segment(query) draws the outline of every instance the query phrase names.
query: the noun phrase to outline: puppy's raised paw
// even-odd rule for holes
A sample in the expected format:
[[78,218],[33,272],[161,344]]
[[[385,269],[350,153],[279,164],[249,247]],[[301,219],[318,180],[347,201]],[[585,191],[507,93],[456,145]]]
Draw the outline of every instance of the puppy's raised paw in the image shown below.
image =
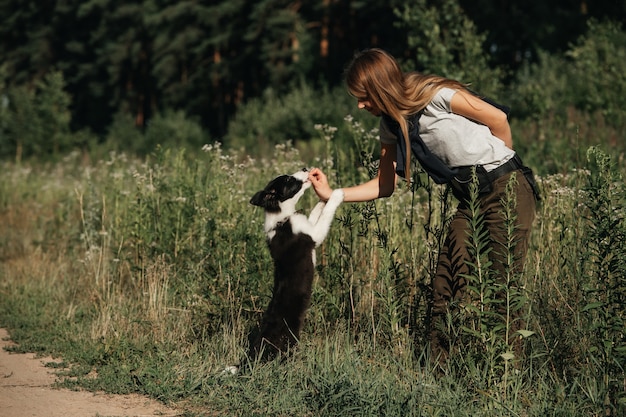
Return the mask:
[[343,189],[334,189],[327,203],[327,205],[331,205],[335,208],[339,206],[344,200],[345,196]]
[[231,365],[232,366],[227,366],[222,370],[220,374],[225,376],[236,375],[239,373],[240,368],[239,366]]

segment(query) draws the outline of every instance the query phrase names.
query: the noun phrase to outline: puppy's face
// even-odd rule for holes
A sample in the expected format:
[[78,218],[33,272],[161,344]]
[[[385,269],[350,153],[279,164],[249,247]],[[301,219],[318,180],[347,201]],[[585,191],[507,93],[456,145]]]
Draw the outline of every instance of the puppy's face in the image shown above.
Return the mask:
[[291,199],[295,199],[294,204],[298,200],[311,185],[308,179],[308,169],[305,168],[291,175],[283,175],[274,179],[262,190],[258,192],[251,198],[250,203],[256,206],[261,207],[270,212],[280,212],[280,204]]

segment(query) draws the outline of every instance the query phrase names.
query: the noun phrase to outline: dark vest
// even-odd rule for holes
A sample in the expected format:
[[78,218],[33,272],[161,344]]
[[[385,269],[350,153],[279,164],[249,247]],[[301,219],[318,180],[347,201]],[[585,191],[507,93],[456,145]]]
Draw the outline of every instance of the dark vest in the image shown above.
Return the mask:
[[[419,134],[419,122],[422,112],[420,112],[407,118],[411,151],[427,174],[438,184],[442,184],[450,182],[458,172],[457,169],[448,167],[442,160],[430,151],[421,138]],[[397,140],[396,173],[401,177],[405,177],[406,146],[403,133],[398,122],[397,122],[387,115],[383,114],[386,123],[390,130],[396,134]]]

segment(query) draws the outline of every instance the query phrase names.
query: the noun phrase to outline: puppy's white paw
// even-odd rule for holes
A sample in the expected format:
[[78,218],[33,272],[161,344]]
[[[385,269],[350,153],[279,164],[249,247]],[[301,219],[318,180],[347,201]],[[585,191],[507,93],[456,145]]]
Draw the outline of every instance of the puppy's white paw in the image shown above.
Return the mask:
[[221,371],[221,375],[236,375],[239,371],[239,366],[227,366]]
[[327,203],[327,204],[331,204],[335,206],[335,207],[340,205],[344,200],[345,196],[343,189],[334,189],[332,193]]

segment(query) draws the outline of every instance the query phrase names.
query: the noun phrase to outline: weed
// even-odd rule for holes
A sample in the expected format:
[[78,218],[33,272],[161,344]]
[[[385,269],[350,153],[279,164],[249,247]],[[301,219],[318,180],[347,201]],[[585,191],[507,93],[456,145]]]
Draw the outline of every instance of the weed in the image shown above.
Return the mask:
[[588,332],[591,339],[588,360],[601,372],[601,377],[598,381],[601,400],[606,408],[605,415],[617,415],[617,408],[626,404],[626,392],[624,388],[626,381],[626,322],[623,315],[624,306],[626,302],[626,212],[623,207],[626,200],[626,190],[621,174],[615,170],[610,157],[597,148],[590,148],[587,155],[590,167],[585,203],[587,209],[585,226],[584,241],[587,251],[581,259],[587,278],[583,288],[585,300],[580,311],[585,321],[584,331]]
[[[471,268],[471,302],[458,318],[465,327],[455,326],[454,343],[463,354],[452,356],[448,374],[437,377],[425,363],[425,333],[430,280],[452,211],[450,191],[431,182],[416,168],[411,186],[399,186],[392,198],[367,204],[341,206],[328,238],[317,251],[317,277],[309,319],[297,351],[286,363],[273,362],[236,377],[222,374],[224,366],[237,364],[245,350],[245,335],[261,316],[271,290],[272,268],[262,229],[262,214],[248,204],[249,197],[271,177],[303,167],[299,152],[289,144],[275,146],[272,160],[255,160],[212,143],[194,154],[161,148],[142,161],[115,152],[88,166],[79,154],[68,155],[59,165],[2,164],[5,174],[0,186],[0,325],[8,327],[19,349],[59,355],[70,368],[65,384],[115,392],[142,392],[166,402],[181,402],[194,415],[203,415],[206,407],[226,415],[472,415],[620,415],[624,410],[624,336],[622,319],[624,296],[624,202],[622,170],[598,150],[590,150],[590,168],[539,178],[545,200],[539,210],[524,271],[512,268],[515,239],[514,199],[503,201],[504,247],[498,248],[506,274],[495,280],[479,214],[472,218],[469,240],[476,259]],[[358,157],[341,152],[330,137],[326,144],[327,173],[335,186],[372,178],[377,160],[369,131],[353,126],[353,134],[359,137]],[[536,332],[527,342],[526,356],[519,357],[514,347],[518,329]],[[304,211],[316,201],[312,191],[301,202]]]

